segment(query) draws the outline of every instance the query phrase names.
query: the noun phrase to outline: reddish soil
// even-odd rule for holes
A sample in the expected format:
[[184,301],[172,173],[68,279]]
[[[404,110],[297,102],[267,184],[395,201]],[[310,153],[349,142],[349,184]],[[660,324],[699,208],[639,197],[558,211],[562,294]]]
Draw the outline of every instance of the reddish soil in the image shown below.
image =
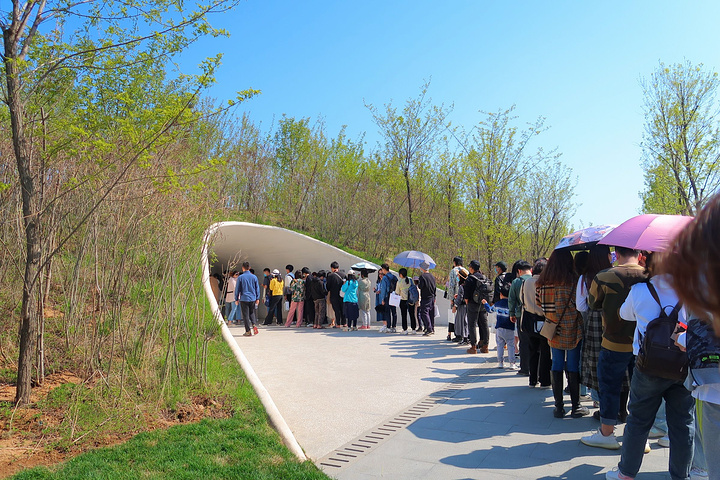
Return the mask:
[[[55,446],[60,438],[48,436],[45,432],[53,427],[60,425],[66,412],[61,409],[47,409],[43,411],[37,407],[37,402],[46,396],[54,389],[66,383],[81,384],[83,379],[69,373],[48,375],[42,385],[33,388],[30,405],[20,408],[12,408],[15,394],[15,385],[0,383],[0,406],[11,409],[10,416],[0,415],[0,478],[6,478],[22,470],[40,465],[49,466],[71,458],[87,450],[119,444],[129,439],[133,434],[106,431],[104,435],[96,436],[89,444],[79,441],[68,448],[60,448]],[[178,405],[177,411],[163,411],[160,417],[146,423],[148,430],[167,428],[176,424],[194,422],[206,418],[227,418],[233,414],[230,407],[207,397],[196,397],[190,402]]]

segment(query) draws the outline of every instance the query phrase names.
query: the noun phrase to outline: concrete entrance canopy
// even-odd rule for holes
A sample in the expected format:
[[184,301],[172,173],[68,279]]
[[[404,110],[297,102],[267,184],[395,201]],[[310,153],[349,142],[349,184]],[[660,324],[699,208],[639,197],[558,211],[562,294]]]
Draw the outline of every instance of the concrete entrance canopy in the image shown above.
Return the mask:
[[237,271],[243,261],[249,261],[257,276],[262,279],[262,268],[278,269],[284,276],[286,264],[292,264],[296,271],[306,266],[312,271],[329,270],[331,262],[336,261],[340,264],[340,268],[349,271],[352,264],[366,260],[348,253],[333,246],[299,233],[279,227],[242,222],[222,222],[215,225],[216,232],[211,250],[217,258],[211,268],[212,273],[221,273],[231,263]]

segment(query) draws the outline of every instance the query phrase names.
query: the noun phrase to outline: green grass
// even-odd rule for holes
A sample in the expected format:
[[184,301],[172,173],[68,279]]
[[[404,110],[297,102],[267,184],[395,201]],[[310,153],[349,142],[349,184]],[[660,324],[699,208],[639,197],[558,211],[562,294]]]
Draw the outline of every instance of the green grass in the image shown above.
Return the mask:
[[[329,479],[311,461],[300,463],[282,443],[278,434],[268,423],[266,413],[229,349],[220,337],[211,342],[208,361],[208,384],[190,389],[192,393],[209,395],[214,398],[225,397],[233,408],[233,417],[226,419],[206,419],[197,423],[177,425],[168,429],[142,433],[120,445],[86,452],[62,464],[51,467],[39,467],[21,472],[12,478],[17,480],[38,479],[133,479],[259,479]],[[71,396],[75,386],[57,388],[46,401],[49,406],[61,403]]]

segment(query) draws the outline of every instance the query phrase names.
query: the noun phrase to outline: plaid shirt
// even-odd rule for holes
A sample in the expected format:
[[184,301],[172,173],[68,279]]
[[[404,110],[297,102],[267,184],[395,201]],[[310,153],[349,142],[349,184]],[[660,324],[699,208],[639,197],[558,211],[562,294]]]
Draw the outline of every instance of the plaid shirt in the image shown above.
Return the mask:
[[542,309],[547,320],[558,324],[554,338],[548,342],[550,347],[562,350],[570,350],[576,347],[583,337],[582,331],[583,323],[581,314],[577,311],[574,298],[575,294],[574,285],[546,285],[537,287],[536,301]]

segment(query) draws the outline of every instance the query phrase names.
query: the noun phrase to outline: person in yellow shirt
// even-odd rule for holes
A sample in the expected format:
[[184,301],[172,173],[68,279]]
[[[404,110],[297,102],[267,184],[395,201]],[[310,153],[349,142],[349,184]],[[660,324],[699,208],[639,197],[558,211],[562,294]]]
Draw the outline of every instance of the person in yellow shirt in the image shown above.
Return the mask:
[[282,324],[282,306],[284,286],[284,281],[277,269],[272,271],[270,283],[270,303],[268,307],[268,312],[263,325],[268,325],[272,324],[273,318],[275,315],[277,324]]

